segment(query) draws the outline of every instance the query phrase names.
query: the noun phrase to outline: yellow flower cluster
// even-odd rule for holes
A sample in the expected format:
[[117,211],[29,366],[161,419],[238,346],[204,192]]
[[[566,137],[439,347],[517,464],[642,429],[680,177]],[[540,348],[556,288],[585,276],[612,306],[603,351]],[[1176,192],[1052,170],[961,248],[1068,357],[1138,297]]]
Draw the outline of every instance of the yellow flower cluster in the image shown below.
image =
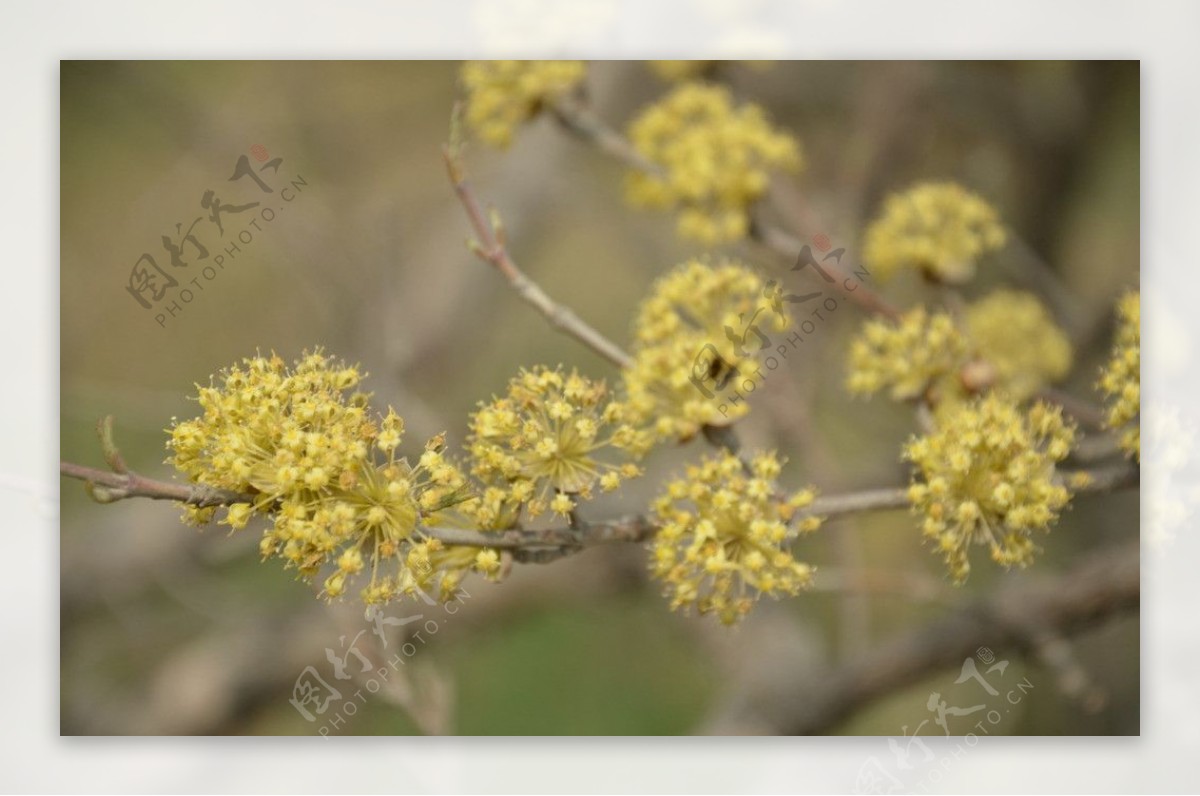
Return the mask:
[[1072,360],[1072,346],[1065,333],[1055,323],[1041,302],[1033,294],[1011,290],[998,290],[967,308],[965,316],[965,326],[976,353],[995,370],[994,379],[1006,392],[1018,399],[1032,395],[1046,385],[1063,379],[1070,371]]
[[924,515],[922,530],[925,537],[937,545],[956,583],[964,582],[970,571],[969,548],[972,543],[987,545],[993,560],[1004,566],[1026,566],[1038,550],[1031,537],[1034,530],[1048,531],[1070,499],[1069,491],[1056,478],[1056,464],[1066,457],[1075,441],[1075,427],[1062,416],[1061,409],[1038,402],[1026,412],[1009,399],[992,394],[972,401],[950,404],[938,413],[936,431],[907,443],[903,456],[917,467],[908,494],[914,512]]
[[726,65],[735,64],[757,70],[769,68],[774,62],[769,60],[750,60],[728,61],[702,60],[653,60],[646,62],[651,70],[662,80],[673,83],[710,77],[718,65]]
[[748,207],[767,191],[770,169],[797,171],[802,163],[798,142],[791,136],[772,128],[762,108],[749,103],[736,108],[728,91],[723,87],[688,82],[675,88],[662,100],[643,111],[631,124],[628,135],[635,149],[659,170],[654,173],[636,172],[629,177],[629,199],[637,206],[678,210],[677,231],[683,237],[711,245],[740,240],[749,229]]
[[700,78],[711,69],[716,62],[711,60],[652,60],[647,62],[651,70],[660,78],[669,82],[680,82]]
[[929,313],[921,306],[905,313],[895,322],[879,318],[868,320],[850,346],[847,388],[851,393],[870,394],[886,388],[894,400],[918,398],[952,375],[965,362],[969,348],[967,339],[957,327],[952,317],[944,312]]
[[1120,300],[1117,307],[1118,326],[1111,358],[1102,371],[1099,386],[1109,400],[1104,423],[1107,428],[1120,432],[1120,445],[1129,455],[1135,457],[1140,463],[1140,428],[1138,420],[1140,413],[1140,292],[1128,292]]
[[467,61],[462,68],[460,77],[466,93],[465,119],[468,125],[486,143],[502,148],[509,146],[518,126],[537,114],[545,105],[567,94],[583,81],[586,75],[586,66],[584,61],[529,61],[501,60],[497,61]]
[[936,281],[951,283],[967,282],[974,274],[977,260],[985,253],[1003,246],[1006,236],[995,210],[982,198],[953,183],[921,183],[903,193],[888,196],[881,216],[868,227],[864,243],[864,262],[883,279],[903,269],[913,269]]
[[[381,603],[435,583],[454,586],[474,563],[479,551],[470,549],[471,560],[458,571],[425,566],[430,553],[442,550],[439,542],[424,539],[419,531],[422,521],[471,498],[464,474],[443,456],[441,437],[429,441],[416,466],[395,456],[403,435],[403,420],[392,411],[378,420],[368,415],[368,394],[354,391],[362,379],[358,369],[330,359],[319,350],[304,355],[290,370],[279,356],[249,358],[222,372],[216,385],[198,388],[201,417],[174,423],[168,443],[169,461],[192,482],[247,494],[252,500],[228,506],[221,522],[238,531],[257,514],[272,519],[259,545],[264,557],[278,557],[309,580],[326,567],[334,569],[324,581],[323,595],[332,598],[343,595],[354,576],[369,567],[369,581],[360,594],[366,603]],[[195,523],[209,520],[213,511],[185,508],[185,518]],[[486,559],[477,571],[492,573]]]
[[633,365],[623,373],[631,420],[640,426],[652,426],[656,437],[663,440],[688,440],[705,425],[720,426],[734,422],[749,412],[745,401],[729,402],[720,399],[720,390],[738,376],[750,376],[770,346],[770,336],[792,326],[779,286],[764,283],[750,268],[732,261],[712,265],[692,259],[657,280],[640,306],[634,323]]
[[[541,366],[522,371],[510,381],[506,395],[484,404],[471,416],[468,448],[473,460],[473,472],[488,487],[478,511],[481,521],[492,526],[503,516],[513,517],[522,505],[533,517],[549,511],[567,517],[579,499],[590,500],[597,485],[605,492],[615,490],[624,480],[641,474],[633,460],[646,453],[653,441],[648,432],[636,430],[627,420],[627,406],[611,398],[605,383],[589,380],[573,371],[568,375],[561,370]],[[602,454],[617,461],[604,461]]]
[[[787,546],[796,533],[788,527],[798,511],[812,505],[816,494],[810,487],[786,497],[778,496],[774,483],[782,464],[772,452],[754,456],[749,474],[740,460],[729,452],[709,456],[700,463],[687,468],[685,477],[669,482],[664,493],[653,504],[660,528],[652,544],[652,574],[663,581],[672,610],[694,608],[701,614],[714,613],[724,624],[733,624],[746,615],[760,595],[795,594],[810,583],[812,567],[795,560]],[[807,516],[799,523],[799,532],[811,532],[820,526],[820,517]]]
[[921,306],[905,313],[897,320],[869,319],[850,346],[847,385],[849,392],[868,395],[887,388],[893,400],[907,400],[929,394],[936,400],[955,400],[990,387],[1021,401],[1048,384],[1066,377],[1071,365],[1073,347],[1035,295],[1001,289],[968,307],[961,325],[947,312],[929,312]]

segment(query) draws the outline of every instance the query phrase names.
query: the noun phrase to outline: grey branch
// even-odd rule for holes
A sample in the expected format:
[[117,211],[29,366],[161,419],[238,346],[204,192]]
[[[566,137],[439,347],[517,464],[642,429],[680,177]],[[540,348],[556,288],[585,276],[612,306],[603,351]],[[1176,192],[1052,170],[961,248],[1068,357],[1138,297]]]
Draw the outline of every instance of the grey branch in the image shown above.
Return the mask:
[[158,500],[170,500],[202,507],[211,507],[243,502],[255,502],[255,496],[194,484],[180,484],[147,478],[131,471],[115,472],[102,470],[64,461],[60,463],[61,475],[84,481],[90,495],[99,502],[108,503],[123,499],[137,497]]
[[1122,614],[1136,615],[1140,602],[1140,562],[1137,542],[1093,554],[1068,572],[1055,576],[1019,577],[987,597],[974,601],[851,662],[842,662],[820,676],[780,683],[780,688],[715,719],[705,730],[717,734],[728,728],[750,726],[765,733],[826,734],[859,710],[880,698],[915,683],[935,670],[955,668],[982,647],[1040,655],[1048,632],[1063,639]]
[[[547,529],[519,529],[499,531],[422,526],[421,532],[446,544],[520,551],[520,560],[538,562],[552,560],[568,553],[597,545],[646,541],[658,530],[653,521],[644,515],[630,515],[608,520]],[[128,470],[118,473],[61,461],[60,472],[64,476],[84,481],[93,497],[102,503],[131,498],[169,500],[204,507],[262,501],[259,496],[193,484],[182,484],[151,479]],[[907,490],[903,487],[874,489],[819,497],[799,516],[833,517],[846,514],[900,509],[908,506]],[[1091,481],[1078,492],[1109,491],[1138,483],[1139,471],[1129,463],[1088,471]]]

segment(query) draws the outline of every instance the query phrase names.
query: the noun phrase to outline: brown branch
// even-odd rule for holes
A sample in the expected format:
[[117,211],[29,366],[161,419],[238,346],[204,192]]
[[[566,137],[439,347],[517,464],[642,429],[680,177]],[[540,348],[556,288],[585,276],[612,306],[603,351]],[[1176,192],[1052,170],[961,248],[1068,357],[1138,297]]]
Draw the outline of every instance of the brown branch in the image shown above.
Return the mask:
[[852,662],[843,662],[822,675],[787,684],[783,688],[738,709],[739,716],[723,716],[710,730],[718,733],[725,722],[735,725],[748,720],[766,724],[764,731],[791,734],[824,734],[878,699],[917,682],[934,670],[954,668],[982,646],[1037,655],[1048,631],[1065,638],[1114,617],[1136,612],[1140,602],[1140,561],[1136,542],[1095,554],[1065,574],[1051,577],[1023,578],[895,640]]
[[488,221],[467,180],[461,159],[454,147],[448,145],[442,149],[449,176],[457,196],[463,206],[477,239],[473,249],[476,255],[499,271],[521,298],[535,308],[556,329],[570,335],[621,369],[632,365],[632,358],[618,346],[580,318],[569,308],[554,301],[516,265],[506,248],[503,229],[495,219]]
[[106,503],[129,498],[146,498],[154,500],[170,500],[202,507],[218,506],[241,502],[254,503],[256,496],[194,484],[181,484],[150,479],[128,470],[122,473],[102,470],[64,461],[60,463],[60,473],[64,476],[84,481],[90,495],[99,502]]

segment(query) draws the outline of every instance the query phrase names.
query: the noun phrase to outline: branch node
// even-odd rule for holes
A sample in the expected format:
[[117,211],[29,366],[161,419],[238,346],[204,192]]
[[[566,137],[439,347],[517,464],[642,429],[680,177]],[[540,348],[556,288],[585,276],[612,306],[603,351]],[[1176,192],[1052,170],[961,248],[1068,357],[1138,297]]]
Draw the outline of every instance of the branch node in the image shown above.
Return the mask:
[[495,207],[489,209],[489,222],[494,234],[498,249],[507,246],[507,237],[506,230],[501,215]]
[[104,486],[98,485],[91,481],[85,481],[83,485],[85,491],[90,498],[96,502],[102,504],[108,504],[116,502],[128,496],[124,490],[116,490]]
[[124,474],[128,474],[129,470],[115,443],[114,436],[114,416],[107,415],[97,422],[97,431],[104,459],[113,472]]

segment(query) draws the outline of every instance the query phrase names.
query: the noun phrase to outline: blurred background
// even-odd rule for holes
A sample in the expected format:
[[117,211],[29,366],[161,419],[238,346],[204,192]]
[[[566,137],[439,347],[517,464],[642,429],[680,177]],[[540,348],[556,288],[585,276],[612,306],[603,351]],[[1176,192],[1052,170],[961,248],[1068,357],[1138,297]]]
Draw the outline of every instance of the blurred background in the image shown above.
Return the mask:
[[[554,332],[466,250],[467,223],[452,195],[440,156],[457,90],[457,62],[63,62],[61,90],[61,446],[63,459],[102,467],[93,427],[112,413],[125,459],[138,472],[166,479],[164,428],[194,411],[194,383],[258,349],[291,358],[316,344],[364,367],[377,406],[392,404],[407,420],[409,450],[440,430],[461,447],[467,413],[523,365],[564,363],[610,381],[616,374],[598,356]],[[503,585],[468,581],[469,598],[440,624],[376,693],[336,681],[346,698],[311,723],[290,702],[297,679],[311,666],[333,685],[327,648],[340,654],[364,628],[359,647],[372,662],[392,656],[405,639],[376,649],[360,606],[326,604],[276,564],[259,565],[255,533],[183,527],[170,503],[131,500],[100,507],[73,481],[62,481],[61,523],[61,731],[65,734],[389,734],[661,734],[764,731],[742,709],[786,682],[817,678],[1009,581],[1066,570],[1085,553],[1139,536],[1137,490],[1081,498],[1042,544],[1046,552],[1030,572],[1007,574],[981,562],[964,589],[950,590],[941,560],[923,547],[914,521],[903,512],[840,518],[799,545],[799,555],[831,574],[815,592],[784,602],[765,601],[735,630],[669,612],[637,547],[595,549],[553,564],[518,566]],[[1137,62],[736,62],[717,65],[715,76],[798,135],[808,168],[773,187],[774,218],[805,239],[822,232],[855,256],[861,232],[885,195],[923,179],[954,179],[991,200],[1013,234],[1009,247],[989,260],[971,294],[1007,284],[1039,292],[1076,343],[1076,366],[1064,390],[1094,400],[1091,385],[1110,344],[1112,300],[1139,280],[1139,74]],[[622,168],[540,118],[503,154],[472,145],[466,154],[478,194],[503,213],[514,259],[550,293],[619,343],[627,344],[632,311],[652,280],[699,250],[673,236],[673,219],[625,206]],[[905,483],[898,447],[912,430],[911,410],[887,402],[850,400],[842,388],[843,351],[863,315],[846,304],[754,396],[752,415],[739,426],[748,445],[779,447],[792,460],[784,479],[832,493]],[[991,734],[1137,734],[1139,725],[1139,626],[1134,613],[1073,639],[1074,655],[1103,699],[1080,700],[1056,687],[1058,674],[1013,653],[1007,675],[1036,686]],[[934,690],[956,705],[958,664],[873,703],[827,732],[900,735],[932,717],[925,704]],[[592,64],[588,90],[601,116],[618,127],[669,87],[642,62]],[[595,517],[641,510],[662,478],[706,449],[695,443],[653,454],[645,477],[587,507]],[[223,237],[205,219],[194,228],[211,259],[175,270],[160,240],[181,241],[211,189],[223,205],[262,204],[223,214]],[[147,310],[125,288],[143,252],[184,282]],[[788,264],[747,244],[727,251],[769,271]],[[834,576],[854,574],[904,587],[847,591]],[[923,299],[919,284],[897,283],[884,290],[898,304]],[[213,278],[199,271],[246,231]],[[242,155],[271,194],[248,176],[229,182]],[[343,708],[359,688],[364,696],[352,713]]]

